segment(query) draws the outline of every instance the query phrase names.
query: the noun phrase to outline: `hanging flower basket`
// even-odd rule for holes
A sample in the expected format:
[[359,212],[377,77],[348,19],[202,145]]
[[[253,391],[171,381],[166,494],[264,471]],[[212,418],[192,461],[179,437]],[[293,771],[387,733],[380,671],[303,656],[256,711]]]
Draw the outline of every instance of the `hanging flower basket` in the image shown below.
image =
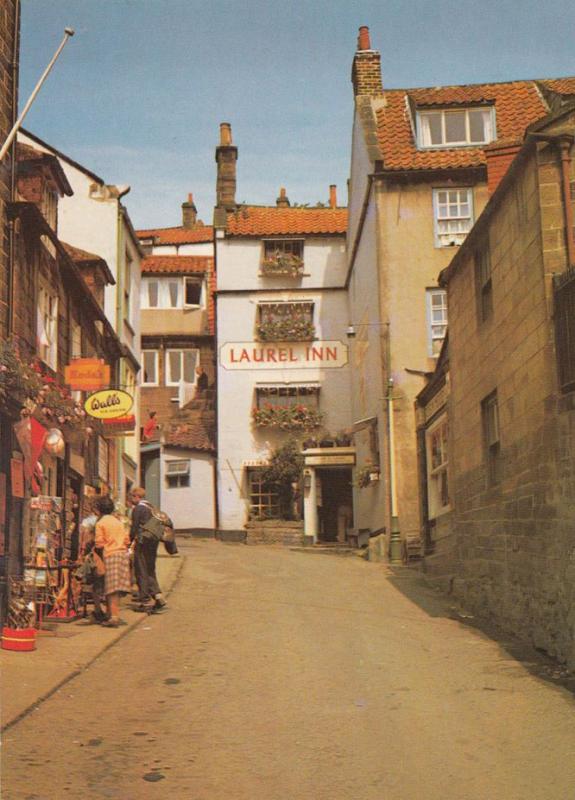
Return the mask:
[[261,265],[261,272],[265,275],[275,276],[278,275],[287,275],[293,277],[298,277],[302,275],[304,266],[303,259],[297,255],[284,253],[276,251],[273,255],[265,259]]
[[86,422],[86,413],[80,404],[72,398],[68,389],[58,383],[55,377],[47,372],[37,360],[30,361],[21,356],[18,346],[12,341],[8,340],[0,344],[0,408],[4,407],[8,399],[16,400],[22,406],[22,413],[32,414],[48,426],[63,426],[74,430],[83,429]]
[[323,415],[319,412],[302,405],[282,406],[274,406],[269,403],[259,408],[255,407],[252,412],[253,423],[258,427],[274,427],[283,430],[308,430],[321,426]]
[[366,465],[357,470],[354,483],[359,488],[368,488],[371,484],[380,480],[380,472],[378,467],[373,465]]

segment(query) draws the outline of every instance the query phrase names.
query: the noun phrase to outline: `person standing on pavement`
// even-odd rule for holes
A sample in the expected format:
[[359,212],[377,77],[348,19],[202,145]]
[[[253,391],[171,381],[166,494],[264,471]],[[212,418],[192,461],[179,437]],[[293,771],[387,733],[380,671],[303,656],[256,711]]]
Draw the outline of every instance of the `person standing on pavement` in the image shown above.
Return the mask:
[[112,515],[115,509],[113,500],[109,497],[101,497],[96,500],[95,507],[98,518],[95,528],[95,548],[103,550],[103,555],[105,567],[105,591],[108,610],[108,619],[101,623],[105,627],[117,627],[121,624],[120,613],[120,597],[124,594],[129,594],[131,587],[128,549],[129,543],[129,536],[125,526],[118,518]]
[[156,562],[159,539],[145,535],[144,526],[152,516],[153,506],[145,498],[145,489],[136,487],[131,490],[130,496],[133,505],[132,512],[130,534],[130,541],[134,543],[134,566],[139,592],[139,606],[137,610],[146,611],[158,611],[165,607],[166,603],[162,596],[156,575]]

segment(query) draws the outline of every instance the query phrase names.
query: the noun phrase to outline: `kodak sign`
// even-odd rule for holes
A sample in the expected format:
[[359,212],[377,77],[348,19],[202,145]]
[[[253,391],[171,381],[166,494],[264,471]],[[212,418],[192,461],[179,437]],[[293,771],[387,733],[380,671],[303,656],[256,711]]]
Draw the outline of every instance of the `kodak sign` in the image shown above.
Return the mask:
[[109,386],[110,382],[110,366],[104,363],[101,359],[93,358],[81,358],[72,360],[70,364],[65,367],[65,383],[74,391],[95,391]]

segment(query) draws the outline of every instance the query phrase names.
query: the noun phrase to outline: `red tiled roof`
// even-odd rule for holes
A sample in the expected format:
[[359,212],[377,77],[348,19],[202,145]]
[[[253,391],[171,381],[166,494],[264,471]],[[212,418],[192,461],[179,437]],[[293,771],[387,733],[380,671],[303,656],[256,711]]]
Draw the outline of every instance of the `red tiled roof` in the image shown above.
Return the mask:
[[142,230],[138,230],[136,233],[139,239],[148,239],[153,237],[158,245],[174,245],[185,244],[204,243],[213,241],[213,227],[205,225],[190,229],[181,226],[177,227]]
[[171,255],[161,256],[153,255],[145,257],[141,260],[141,265],[142,273],[146,274],[171,273],[181,274],[194,273],[203,273],[213,270],[213,258],[210,256],[185,256]]
[[[410,103],[417,108],[446,107],[457,105],[490,104],[495,106],[497,139],[508,140],[522,138],[526,127],[548,114],[548,109],[534,81],[516,81],[505,83],[392,90],[384,90],[384,105],[376,109],[378,142],[385,170],[420,170],[448,168],[471,168],[485,165],[486,161],[482,147],[468,147],[427,150],[418,150],[414,138],[412,113]],[[556,85],[575,87],[575,77],[546,82],[550,87],[558,90]]]
[[347,226],[347,208],[270,207],[254,206],[240,206],[238,210],[229,214],[227,218],[228,225],[227,234],[233,236],[316,235],[346,234]]
[[211,452],[215,452],[215,413],[208,411],[197,413],[182,411],[166,425],[164,433],[164,443],[169,446]]
[[549,79],[545,79],[538,82],[549,89],[563,95],[575,95],[575,77],[565,77],[567,78]]
[[62,241],[62,245],[67,254],[81,270],[86,267],[95,265],[100,268],[106,280],[109,285],[115,285],[116,281],[108,266],[107,262],[101,257],[88,251],[83,250]]

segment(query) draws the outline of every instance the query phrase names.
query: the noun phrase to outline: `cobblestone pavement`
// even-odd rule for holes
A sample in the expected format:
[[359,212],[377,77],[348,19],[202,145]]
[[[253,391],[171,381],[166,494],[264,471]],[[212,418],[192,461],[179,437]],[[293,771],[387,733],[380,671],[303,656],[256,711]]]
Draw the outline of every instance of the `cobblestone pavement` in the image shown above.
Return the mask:
[[573,695],[530,673],[533,664],[516,661],[502,645],[450,618],[448,604],[383,566],[352,558],[308,554],[277,547],[247,547],[206,541],[185,545],[186,564],[165,613],[145,620],[41,706],[5,733],[2,800],[60,800],[64,798],[131,800],[485,800],[573,800],[575,782],[575,732]]

